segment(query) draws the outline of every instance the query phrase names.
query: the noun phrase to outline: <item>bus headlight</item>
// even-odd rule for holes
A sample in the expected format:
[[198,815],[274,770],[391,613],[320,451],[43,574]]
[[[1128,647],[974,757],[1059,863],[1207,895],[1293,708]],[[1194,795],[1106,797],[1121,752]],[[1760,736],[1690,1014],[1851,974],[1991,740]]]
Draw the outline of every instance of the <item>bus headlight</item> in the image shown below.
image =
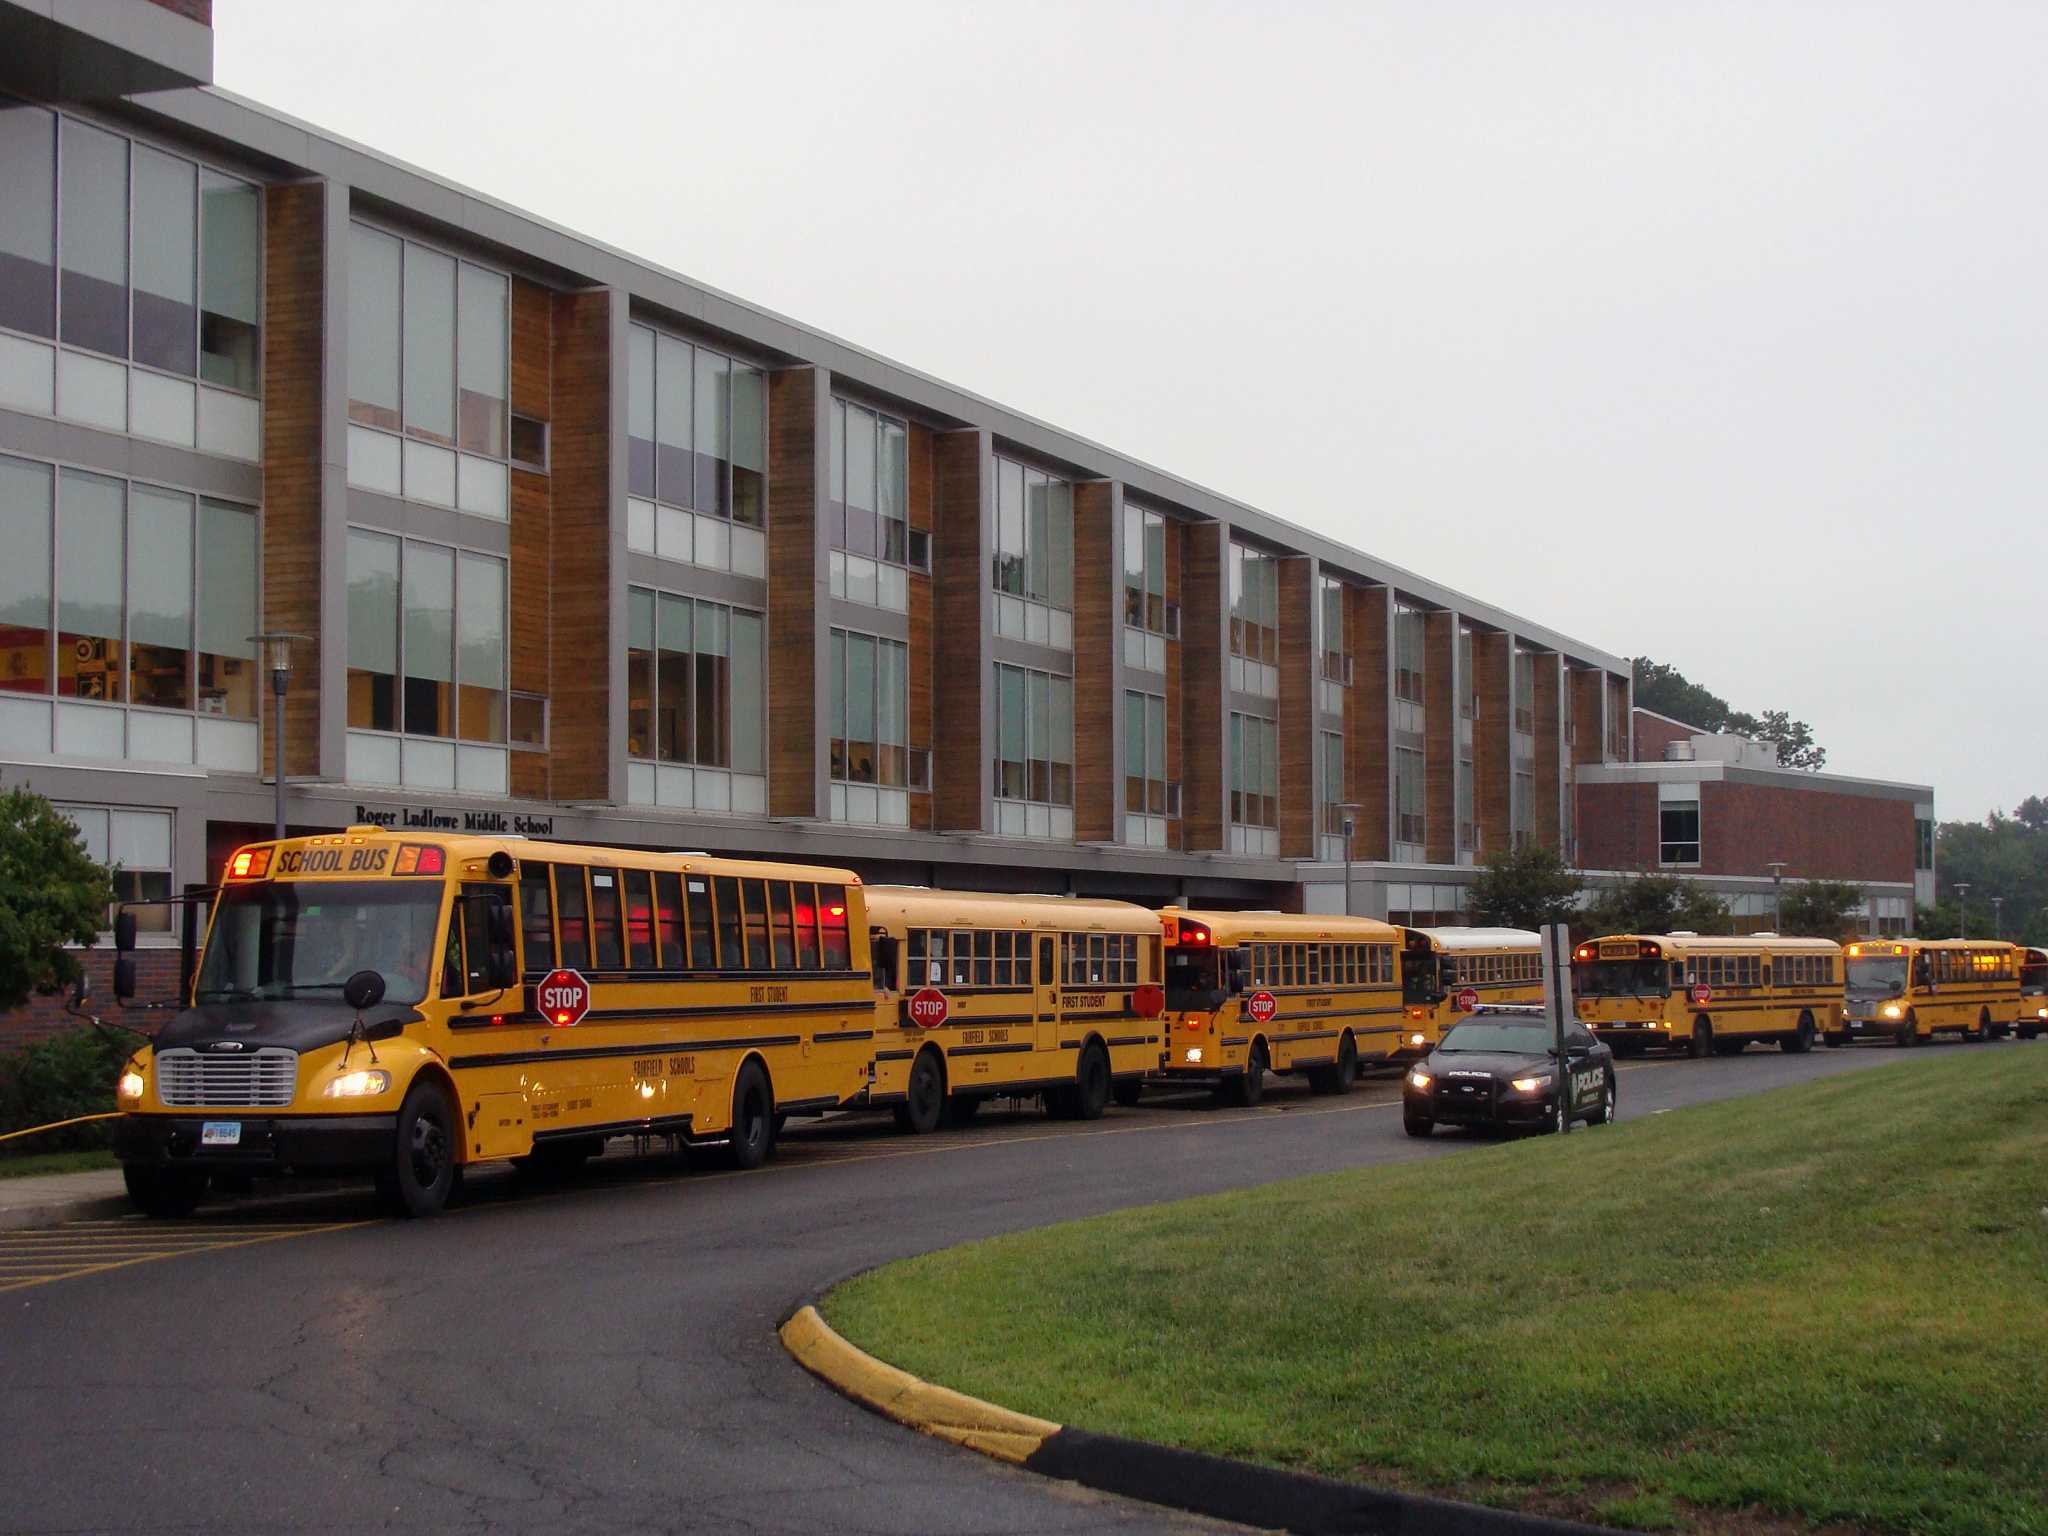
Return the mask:
[[1549,1087],[1554,1080],[1550,1073],[1513,1079],[1510,1086],[1517,1092],[1530,1093]]
[[1413,1047],[1421,1047],[1425,1042],[1425,1037],[1423,1033],[1417,1032],[1410,1035],[1410,1045]]
[[386,1092],[390,1085],[389,1074],[381,1069],[362,1069],[343,1074],[335,1078],[326,1089],[327,1096],[340,1098],[374,1096]]
[[117,1084],[117,1096],[119,1100],[131,1102],[141,1099],[145,1089],[145,1079],[141,1073],[131,1068],[123,1072]]
[[1425,1089],[1429,1087],[1433,1080],[1430,1074],[1418,1068],[1411,1071],[1408,1077],[1409,1084],[1418,1089]]
[[1188,1065],[1200,1065],[1203,1060],[1203,1051],[1201,1047],[1188,1047],[1185,1052],[1185,1060]]
[[1902,1012],[1901,1008],[1895,1003],[1889,1003],[1884,1005],[1881,1011],[1884,1018],[1893,1020],[1900,1019]]

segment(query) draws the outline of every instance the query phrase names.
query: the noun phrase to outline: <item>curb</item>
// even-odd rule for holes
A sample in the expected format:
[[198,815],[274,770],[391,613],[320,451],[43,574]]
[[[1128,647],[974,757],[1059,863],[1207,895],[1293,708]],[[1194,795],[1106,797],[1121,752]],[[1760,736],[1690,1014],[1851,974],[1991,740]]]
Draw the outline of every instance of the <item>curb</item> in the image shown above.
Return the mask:
[[134,1209],[124,1194],[98,1196],[60,1198],[33,1205],[0,1207],[0,1231],[52,1226],[74,1221],[107,1219],[128,1214]]
[[929,1383],[865,1354],[831,1329],[812,1304],[799,1307],[779,1329],[782,1342],[799,1364],[843,1395],[899,1424],[1045,1475],[1100,1491],[1267,1530],[1285,1530],[1303,1536],[1612,1536],[1610,1529],[1434,1497],[1395,1492],[1057,1425]]

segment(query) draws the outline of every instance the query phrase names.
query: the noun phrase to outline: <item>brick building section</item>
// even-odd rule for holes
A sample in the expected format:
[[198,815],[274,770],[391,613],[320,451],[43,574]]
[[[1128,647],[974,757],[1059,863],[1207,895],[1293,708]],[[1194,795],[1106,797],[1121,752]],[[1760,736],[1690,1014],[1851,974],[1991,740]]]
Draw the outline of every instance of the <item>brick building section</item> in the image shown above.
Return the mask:
[[[1784,878],[1911,883],[1914,874],[1915,828],[1912,801],[1785,784],[1709,780],[1698,784],[1701,812],[1701,864],[1685,874],[1767,876],[1770,860],[1784,860]],[[1580,785],[1579,790],[1581,863],[1590,869],[1656,870],[1659,850],[1658,787],[1653,783]]]
[[1700,733],[1696,728],[1638,708],[1633,714],[1632,742],[1633,746],[1633,761],[1654,762],[1663,760],[1666,744],[1690,742],[1693,736]]
[[1085,842],[1111,842],[1119,836],[1122,789],[1116,770],[1116,744],[1123,702],[1115,683],[1115,647],[1121,643],[1122,584],[1115,552],[1120,503],[1111,481],[1077,483],[1073,488],[1073,570],[1074,803],[1076,839]]
[[[311,182],[271,187],[265,197],[264,250],[262,447],[264,470],[262,603],[265,629],[303,635],[293,646],[292,666],[302,680],[320,677],[322,518],[322,359],[324,340],[324,248],[325,187]],[[285,698],[287,776],[311,776],[320,772],[320,689],[303,683]],[[275,714],[267,697],[260,707],[264,771],[274,760]]]
[[1346,588],[1347,649],[1353,660],[1353,685],[1345,690],[1345,760],[1350,781],[1345,797],[1362,807],[1354,818],[1353,857],[1360,860],[1383,860],[1391,857],[1391,821],[1390,702],[1393,684],[1391,636],[1391,590],[1385,586],[1359,587]]
[[1313,858],[1317,841],[1315,779],[1319,732],[1315,723],[1317,658],[1314,631],[1316,616],[1316,561],[1307,557],[1285,557],[1278,565],[1280,691],[1279,695],[1278,772],[1280,852],[1284,858]]
[[1562,657],[1553,651],[1533,654],[1535,733],[1534,787],[1535,800],[1528,822],[1533,842],[1555,850],[1563,848],[1560,812],[1562,791],[1562,704],[1563,680]]
[[[0,1015],[0,1051],[73,1028],[90,1027],[64,1010],[70,990],[56,995],[32,997],[26,1006]],[[181,952],[175,947],[136,950],[137,1003],[175,1000],[179,991]],[[92,984],[91,1009],[112,1020],[123,1019],[113,995],[112,976],[115,953],[110,945],[102,945],[82,955],[82,968]],[[113,1083],[108,1083],[108,1108],[112,1107]]]

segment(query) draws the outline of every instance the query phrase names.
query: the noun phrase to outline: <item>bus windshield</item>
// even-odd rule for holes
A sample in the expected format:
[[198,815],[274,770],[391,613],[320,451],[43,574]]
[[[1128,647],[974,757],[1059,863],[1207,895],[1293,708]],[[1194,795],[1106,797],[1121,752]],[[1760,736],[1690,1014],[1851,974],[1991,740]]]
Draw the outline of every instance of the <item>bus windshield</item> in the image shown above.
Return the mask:
[[1457,1025],[1445,1034],[1437,1049],[1442,1052],[1499,1052],[1513,1054],[1541,1054],[1549,1051],[1554,1041],[1554,1032],[1548,1021],[1526,1020],[1472,1020]]
[[198,974],[195,996],[198,1003],[309,998],[339,999],[346,979],[359,970],[375,970],[384,977],[386,1001],[410,1004],[425,998],[443,889],[438,881],[416,882],[274,882],[230,888],[223,893]]
[[2048,994],[2048,962],[2027,962],[2023,967],[2021,973],[2021,985],[2023,993],[2027,995],[2037,995]]
[[1455,959],[1450,956],[1441,956],[1431,950],[1417,948],[1405,950],[1402,955],[1401,966],[1404,1004],[1427,1005],[1439,1001],[1455,979]]
[[1573,965],[1573,989],[1577,997],[1608,996],[1665,996],[1668,989],[1664,964],[1658,960],[1639,959],[1578,962]]
[[1907,977],[1907,959],[1903,956],[1885,957],[1858,957],[1847,959],[1845,967],[1846,991],[1852,995],[1870,997],[1900,996],[1905,992]]
[[1222,1006],[1226,994],[1218,981],[1220,956],[1214,950],[1188,950],[1175,947],[1167,951],[1164,981],[1167,1008],[1171,1011],[1214,1011]]

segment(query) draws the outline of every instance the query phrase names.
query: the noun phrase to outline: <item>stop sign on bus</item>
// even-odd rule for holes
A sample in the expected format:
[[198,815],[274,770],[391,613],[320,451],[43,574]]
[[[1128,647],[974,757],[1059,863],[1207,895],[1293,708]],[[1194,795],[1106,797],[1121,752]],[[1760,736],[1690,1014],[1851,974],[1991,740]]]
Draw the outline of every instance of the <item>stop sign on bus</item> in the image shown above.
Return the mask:
[[1252,994],[1246,1001],[1244,1010],[1247,1016],[1255,1022],[1263,1024],[1272,1020],[1277,1012],[1277,1000],[1270,991],[1261,990]]
[[535,988],[536,1007],[549,1025],[568,1027],[579,1023],[588,1013],[591,1003],[591,990],[588,982],[578,971],[571,969],[557,969],[547,974]]
[[944,993],[932,987],[924,987],[908,998],[907,1008],[908,1016],[912,1022],[926,1029],[938,1027],[945,1022],[950,1012],[950,1003]]
[[1468,1013],[1474,1011],[1479,1004],[1479,996],[1474,988],[1463,988],[1456,993],[1453,1000],[1454,1006],[1458,1011]]

